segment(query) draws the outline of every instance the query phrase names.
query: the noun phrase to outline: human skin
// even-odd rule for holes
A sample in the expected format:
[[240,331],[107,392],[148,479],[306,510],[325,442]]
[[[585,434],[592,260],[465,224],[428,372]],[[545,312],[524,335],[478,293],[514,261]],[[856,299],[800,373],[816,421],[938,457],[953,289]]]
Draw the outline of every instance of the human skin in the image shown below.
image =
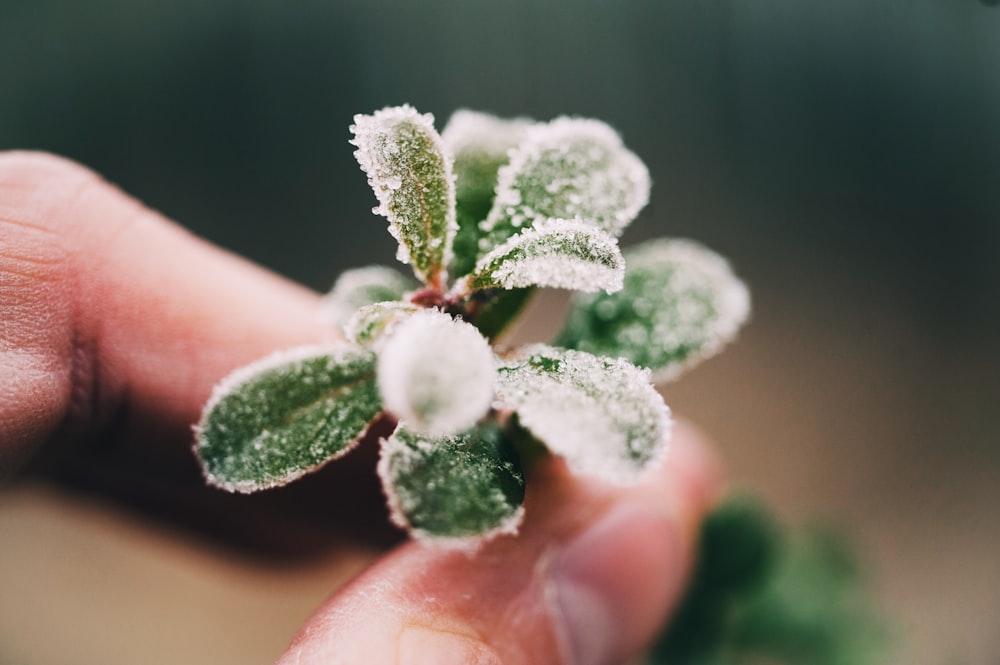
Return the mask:
[[[105,479],[145,465],[189,475],[194,466],[190,430],[215,383],[227,373],[278,348],[328,341],[337,335],[317,319],[318,295],[199,239],[74,163],[45,153],[0,153],[0,477],[11,475],[30,458],[61,457],[109,467]],[[652,638],[678,600],[690,566],[698,523],[719,492],[720,479],[714,459],[694,427],[678,422],[667,459],[635,485],[624,489],[570,476],[558,459],[544,459],[529,470],[526,518],[518,536],[497,538],[473,553],[409,542],[396,544],[344,588],[335,590],[302,628],[280,663],[428,663],[583,664],[620,663],[637,654]],[[371,505],[323,517],[329,520],[385,519],[379,497],[371,496]],[[241,511],[237,497],[225,504],[235,520]],[[207,506],[218,492],[199,487]],[[354,467],[352,474],[373,476],[373,470]]]

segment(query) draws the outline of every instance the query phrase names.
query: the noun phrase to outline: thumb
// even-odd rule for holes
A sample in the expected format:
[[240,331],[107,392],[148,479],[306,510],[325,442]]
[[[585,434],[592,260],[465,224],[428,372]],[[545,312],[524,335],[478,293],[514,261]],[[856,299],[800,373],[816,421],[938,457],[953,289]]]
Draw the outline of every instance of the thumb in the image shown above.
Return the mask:
[[385,557],[334,596],[311,617],[278,665],[362,663],[506,664],[510,665],[567,663],[575,665],[622,663],[646,646],[680,596],[691,561],[697,522],[716,494],[719,482],[712,459],[690,427],[678,426],[671,451],[662,467],[631,488],[613,488],[571,478],[561,463],[548,459],[533,470],[526,499],[526,520],[518,537],[496,539],[472,553],[419,542],[408,543]]

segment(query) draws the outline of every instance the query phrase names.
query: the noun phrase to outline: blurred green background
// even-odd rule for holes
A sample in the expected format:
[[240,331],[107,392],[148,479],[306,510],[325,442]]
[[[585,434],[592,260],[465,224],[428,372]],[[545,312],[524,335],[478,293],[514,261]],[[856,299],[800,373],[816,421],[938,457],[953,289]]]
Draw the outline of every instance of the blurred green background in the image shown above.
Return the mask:
[[322,291],[344,267],[390,261],[395,249],[347,142],[352,114],[404,102],[434,113],[440,126],[459,106],[542,119],[566,113],[606,119],[650,167],[654,184],[651,203],[624,239],[625,244],[653,235],[692,236],[728,256],[755,292],[755,320],[736,347],[664,392],[674,409],[698,421],[718,439],[736,481],[754,487],[792,520],[815,514],[845,526],[868,551],[877,586],[907,646],[899,662],[914,665],[994,665],[1000,645],[994,629],[1000,617],[1000,437],[996,414],[1000,384],[1000,9],[975,0],[697,0],[510,0],[506,2],[381,0],[175,0],[155,3],[130,0],[0,0],[0,148],[46,149],[76,159],[202,236]]

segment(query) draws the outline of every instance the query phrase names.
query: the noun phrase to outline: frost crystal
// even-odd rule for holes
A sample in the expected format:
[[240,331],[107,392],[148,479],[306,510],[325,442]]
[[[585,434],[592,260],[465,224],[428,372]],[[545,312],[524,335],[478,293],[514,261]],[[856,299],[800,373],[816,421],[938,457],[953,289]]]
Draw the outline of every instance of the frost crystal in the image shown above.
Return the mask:
[[322,313],[325,319],[339,326],[343,327],[358,310],[367,305],[387,301],[401,300],[405,293],[414,289],[416,284],[395,270],[384,266],[373,265],[344,271],[336,281],[332,289],[322,300]]
[[378,471],[387,497],[393,522],[420,537],[445,538],[447,543],[461,545],[462,540],[474,535],[474,545],[497,535],[515,533],[523,517],[524,479],[516,454],[501,428],[495,425],[486,425],[454,436],[430,437],[412,432],[400,426],[390,438],[383,440]]
[[509,163],[499,171],[494,204],[482,226],[485,237],[480,244],[481,255],[522,229],[548,218],[572,219],[578,218],[593,224],[611,235],[618,236],[648,202],[650,182],[648,171],[640,159],[624,147],[618,134],[604,123],[594,120],[570,118],[559,118],[547,124],[532,126],[519,146],[512,152]]
[[630,483],[663,454],[669,439],[671,423],[668,408],[650,383],[648,370],[639,369],[622,359],[602,358],[578,351],[556,349],[542,344],[521,349],[505,359],[498,369],[497,398],[499,407],[516,411],[518,422],[552,451],[564,458],[572,471],[618,484]]
[[372,115],[356,115],[351,129],[355,137],[350,143],[358,147],[354,154],[365,172],[380,204],[374,211],[388,219],[390,232],[400,243],[397,259],[405,263],[411,263],[416,275],[426,283],[439,283],[443,278],[442,272],[451,259],[452,244],[457,228],[455,217],[455,193],[452,161],[440,137],[433,126],[433,115],[422,115],[408,105],[379,110]]
[[495,377],[494,357],[488,343],[474,326],[434,310],[421,310],[397,325],[380,350],[377,370],[378,384],[386,407],[412,430],[431,435],[450,435],[470,427],[488,411],[492,400]]
[[493,203],[498,169],[509,161],[508,152],[523,139],[532,121],[525,119],[502,119],[488,114],[460,109],[454,113],[442,132],[442,138],[454,157],[454,169],[456,176],[456,213],[459,229],[454,242],[453,274],[460,276],[467,274],[474,266],[481,234],[479,223],[486,218]]
[[507,160],[507,152],[522,141],[529,127],[535,124],[532,120],[525,118],[504,119],[490,114],[464,109],[459,109],[453,113],[441,134],[442,138],[453,154],[457,163],[462,155],[481,155],[485,158]]
[[611,292],[621,288],[624,272],[624,261],[615,239],[591,225],[579,221],[550,220],[534,228],[527,229],[493,250],[479,261],[470,280],[470,286],[474,289],[502,288],[507,289],[535,286],[572,289],[590,292],[602,289]]
[[394,301],[389,301],[370,304],[358,310],[344,326],[345,336],[351,341],[360,346],[377,348],[377,344],[395,325],[409,316],[421,310],[416,306],[406,302]]
[[209,484],[231,491],[250,492],[286,484],[350,450],[382,409],[375,381],[375,356],[369,352],[342,348],[306,347],[276,353],[232,373],[215,388],[196,429],[196,450]]
[[656,381],[666,381],[674,378],[688,367],[716,353],[734,337],[750,313],[750,299],[748,289],[732,272],[726,259],[693,241],[658,239],[625,252],[627,266],[623,290],[613,295],[582,296],[577,298],[565,328],[557,340],[560,345],[602,355],[623,357],[640,366],[651,368]]

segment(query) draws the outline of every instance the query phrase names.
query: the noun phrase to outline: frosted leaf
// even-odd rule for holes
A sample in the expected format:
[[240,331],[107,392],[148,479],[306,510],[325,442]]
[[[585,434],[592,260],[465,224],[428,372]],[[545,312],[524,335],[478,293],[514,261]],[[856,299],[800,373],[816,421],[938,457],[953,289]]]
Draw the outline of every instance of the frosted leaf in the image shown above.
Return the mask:
[[443,271],[451,260],[452,244],[457,228],[455,217],[455,193],[452,161],[440,137],[433,126],[433,115],[422,115],[408,105],[386,108],[369,115],[356,115],[351,129],[355,137],[350,143],[358,147],[354,154],[366,174],[379,202],[375,212],[388,218],[390,232],[400,243],[397,258],[404,263],[410,263],[416,275],[425,283],[436,284],[443,280]]
[[409,291],[413,290],[417,285],[390,267],[373,265],[344,271],[336,281],[332,289],[322,300],[322,313],[325,319],[339,326],[343,327],[358,310],[364,306],[385,301],[399,300]]
[[503,119],[484,113],[467,110],[458,110],[451,117],[442,132],[442,138],[454,157],[454,169],[456,177],[456,214],[458,230],[454,243],[454,256],[451,273],[460,277],[471,271],[475,264],[481,232],[479,226],[488,214],[493,202],[499,168],[509,161],[508,154],[523,138],[532,121],[525,119]]
[[617,237],[648,202],[650,183],[648,171],[640,159],[624,147],[618,134],[604,123],[594,120],[562,117],[530,128],[521,144],[511,153],[510,162],[499,170],[495,201],[481,229],[486,236],[480,244],[480,256],[522,229],[547,218],[582,219]]
[[564,458],[572,471],[618,484],[634,482],[642,472],[661,457],[668,443],[671,425],[669,410],[650,383],[648,370],[638,368],[624,360],[598,357],[582,352],[533,344],[504,359],[498,370],[497,387],[497,407],[516,411],[518,422],[551,451]]
[[421,310],[398,324],[384,342],[379,353],[377,379],[386,409],[396,416],[412,430],[433,435],[448,435],[467,429],[489,411],[495,379],[494,357],[488,343],[474,326],[435,310]]
[[724,258],[693,241],[658,239],[643,244],[625,252],[627,266],[623,290],[611,295],[602,294],[577,297],[565,328],[557,339],[560,345],[602,355],[623,357],[638,365],[651,368],[656,382],[673,379],[686,368],[716,353],[734,337],[750,314],[750,297],[746,286],[734,275]]
[[473,536],[475,544],[495,535],[516,533],[523,516],[524,479],[517,456],[502,430],[496,424],[487,424],[451,437],[431,437],[413,432],[400,425],[389,439],[383,440],[378,470],[389,505],[392,521],[418,537],[442,539],[460,545]]
[[344,326],[344,332],[347,339],[362,347],[373,347],[398,323],[421,309],[415,305],[406,302],[396,301],[389,301],[370,304],[358,310]]
[[512,288],[538,286],[593,291],[600,289],[614,291],[621,288],[624,270],[624,262],[615,239],[591,225],[579,221],[550,220],[535,228],[527,229],[496,248],[479,261],[468,283],[471,289]]
[[207,483],[229,491],[250,492],[286,484],[350,450],[382,410],[375,379],[375,355],[369,352],[339,348],[307,347],[277,353],[238,370],[228,376],[215,388],[196,428],[196,449]]

